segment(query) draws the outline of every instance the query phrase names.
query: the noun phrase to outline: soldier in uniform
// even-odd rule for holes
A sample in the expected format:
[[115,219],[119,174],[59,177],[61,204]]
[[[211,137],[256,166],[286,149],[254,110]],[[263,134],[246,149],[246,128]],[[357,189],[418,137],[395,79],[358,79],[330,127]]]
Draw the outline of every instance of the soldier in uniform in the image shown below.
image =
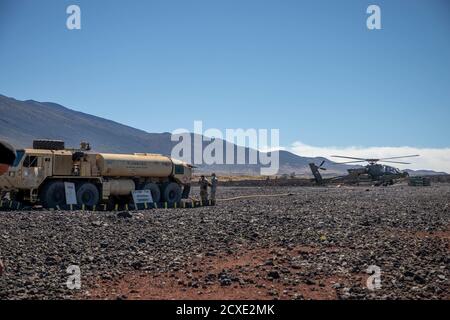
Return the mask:
[[210,196],[212,203],[214,203],[216,199],[216,192],[217,188],[218,180],[215,173],[212,173],[211,182],[211,196]]
[[208,201],[208,186],[211,186],[211,183],[206,179],[204,175],[201,175],[201,177],[199,181],[200,191],[200,196],[203,204],[206,204]]
[[[0,175],[1,175],[7,172],[10,166],[14,163],[16,156],[15,149],[8,144],[4,142],[0,141]],[[1,259],[0,260],[0,276],[3,274],[4,270],[4,265]]]

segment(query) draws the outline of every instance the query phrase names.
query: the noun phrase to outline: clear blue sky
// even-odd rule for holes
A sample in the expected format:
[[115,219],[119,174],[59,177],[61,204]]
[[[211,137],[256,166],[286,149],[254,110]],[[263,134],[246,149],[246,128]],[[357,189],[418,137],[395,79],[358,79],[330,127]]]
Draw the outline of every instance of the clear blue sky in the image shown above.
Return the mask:
[[[193,129],[193,120],[203,120],[207,128],[280,128],[283,146],[298,140],[316,146],[383,146],[450,147],[450,2],[445,0],[334,1],[264,0],[248,0],[74,1],[0,0],[0,93],[14,98],[56,102],[71,108],[121,122],[151,132],[162,132],[180,128]],[[82,30],[69,31],[66,27],[66,7],[71,4],[80,5],[82,14]],[[369,31],[366,27],[366,9],[370,3],[381,6],[382,30]]]

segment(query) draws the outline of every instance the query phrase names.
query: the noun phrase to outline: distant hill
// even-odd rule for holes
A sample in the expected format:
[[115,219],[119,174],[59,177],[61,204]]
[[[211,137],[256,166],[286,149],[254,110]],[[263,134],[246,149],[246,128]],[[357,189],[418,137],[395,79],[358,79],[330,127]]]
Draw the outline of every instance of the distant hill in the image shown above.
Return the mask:
[[0,136],[17,147],[30,147],[34,138],[52,139],[60,139],[65,141],[68,146],[78,146],[81,141],[89,141],[97,150],[105,152],[148,152],[149,148],[154,152],[166,154],[171,151],[171,145],[166,142],[170,140],[170,133],[149,133],[112,121],[69,109],[54,103],[42,103],[32,100],[20,101],[0,95]]
[[405,171],[411,176],[424,176],[441,175],[447,175],[447,173],[445,172],[438,172],[431,170],[414,170],[406,169]]
[[[21,101],[0,95],[0,138],[9,142],[17,148],[31,146],[33,139],[55,139],[64,140],[69,147],[77,147],[81,141],[89,141],[94,150],[101,152],[129,153],[140,152],[158,153],[166,155],[170,155],[172,149],[176,142],[171,142],[171,133],[150,133],[109,120],[73,110],[55,103],[45,102],[38,102],[33,100]],[[326,158],[316,158],[302,157],[286,151],[280,151],[280,167],[279,174],[290,174],[294,172],[298,175],[310,175],[308,163],[312,162],[319,163]],[[203,165],[198,167],[198,171],[215,171],[219,173],[257,175],[260,171],[260,165]],[[327,174],[345,174],[348,166],[327,161]],[[245,155],[249,155],[249,149],[233,145],[235,152],[235,158],[238,149],[244,149]],[[230,143],[224,142],[224,154],[226,154],[225,145]],[[203,148],[208,144],[204,141]]]

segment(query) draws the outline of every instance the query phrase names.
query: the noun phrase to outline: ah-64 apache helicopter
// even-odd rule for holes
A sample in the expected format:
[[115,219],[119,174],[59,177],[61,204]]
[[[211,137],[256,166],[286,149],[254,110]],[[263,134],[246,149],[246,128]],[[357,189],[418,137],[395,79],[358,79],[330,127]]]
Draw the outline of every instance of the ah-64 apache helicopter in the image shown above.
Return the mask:
[[347,170],[349,174],[345,176],[341,176],[330,178],[322,178],[319,170],[327,170],[323,166],[325,160],[318,166],[313,163],[309,164],[315,180],[317,184],[322,184],[332,182],[340,182],[344,183],[357,184],[361,182],[371,182],[378,186],[383,185],[385,186],[394,184],[398,180],[409,177],[408,173],[387,165],[380,164],[378,162],[404,164],[410,164],[410,163],[399,161],[392,161],[393,159],[397,159],[411,157],[416,157],[420,155],[409,155],[405,156],[401,156],[386,158],[382,158],[378,159],[374,158],[367,158],[369,159],[343,156],[331,156],[339,158],[349,159],[353,160],[339,163],[337,164],[352,164],[364,162],[369,163],[366,166],[358,168],[352,168]]

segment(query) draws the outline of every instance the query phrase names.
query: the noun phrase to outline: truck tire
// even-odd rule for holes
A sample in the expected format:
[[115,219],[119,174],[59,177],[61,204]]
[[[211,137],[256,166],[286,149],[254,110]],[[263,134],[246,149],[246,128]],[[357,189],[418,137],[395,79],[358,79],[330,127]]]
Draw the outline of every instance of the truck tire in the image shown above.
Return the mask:
[[76,193],[77,199],[77,201],[79,205],[83,205],[90,206],[97,205],[99,202],[100,197],[98,188],[93,184],[88,182],[81,184]]
[[163,201],[168,203],[169,204],[178,203],[181,199],[181,194],[182,196],[181,188],[178,184],[174,182],[173,182],[168,183],[163,185],[162,195]]
[[58,206],[62,206],[66,204],[65,189],[64,183],[61,181],[52,181],[48,182],[41,192],[40,197],[43,206],[47,208],[55,208]]
[[160,189],[157,184],[153,183],[146,183],[142,188],[142,190],[150,190],[152,195],[153,202],[158,203],[160,202],[161,194],[161,193]]
[[182,195],[182,199],[188,199],[189,197],[191,186],[189,185],[185,185],[183,189]]
[[33,143],[33,149],[55,150],[64,150],[65,148],[65,146],[64,141],[56,140],[34,140]]

